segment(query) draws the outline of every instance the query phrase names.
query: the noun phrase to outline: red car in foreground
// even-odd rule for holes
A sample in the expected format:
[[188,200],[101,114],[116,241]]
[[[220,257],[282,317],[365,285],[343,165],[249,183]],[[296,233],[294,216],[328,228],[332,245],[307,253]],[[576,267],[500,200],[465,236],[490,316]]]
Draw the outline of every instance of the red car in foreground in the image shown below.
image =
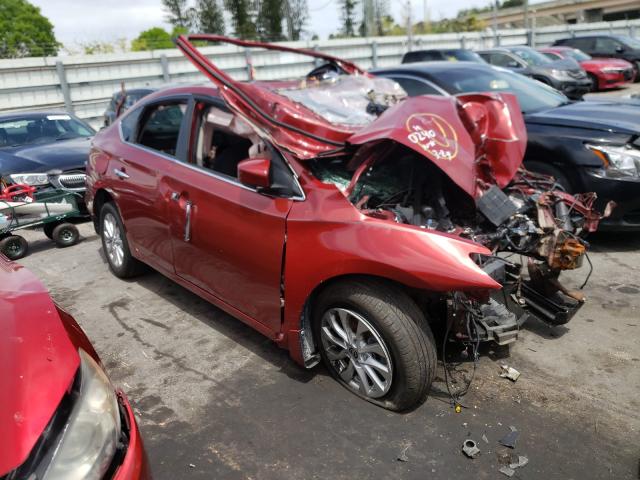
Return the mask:
[[91,343],[73,318],[53,302],[44,286],[27,269],[0,256],[0,392],[0,436],[2,443],[0,454],[0,476],[3,480],[32,479],[149,479],[145,453],[131,407],[123,393],[112,386]]
[[568,58],[572,58],[579,62],[581,67],[586,71],[592,81],[592,90],[595,91],[621,87],[628,83],[632,82],[634,78],[634,68],[632,64],[622,59],[608,58],[593,58],[580,50],[569,47],[557,46],[537,49],[553,60]]
[[[527,132],[515,97],[509,94],[473,94],[456,97],[419,96],[410,99],[396,82],[371,76],[349,62],[322,53],[210,35],[193,35],[178,38],[177,45],[213,84],[172,88],[152,93],[95,138],[88,166],[87,198],[111,271],[120,278],[137,275],[145,263],[271,338],[303,366],[311,368],[322,359],[333,376],[347,388],[371,402],[393,410],[411,409],[425,400],[435,373],[437,359],[432,327],[442,327],[448,339],[465,342],[476,356],[480,341],[514,342],[520,325],[533,315],[553,324],[566,323],[581,306],[582,294],[566,290],[557,279],[561,270],[579,267],[586,253],[582,234],[596,229],[600,216],[591,209],[594,195],[571,196],[556,188],[554,179],[521,170]],[[273,61],[312,69],[304,78],[285,82],[236,82],[194,47],[191,41],[215,41],[268,49]],[[296,55],[311,56],[317,63],[295,60]],[[497,256],[500,252],[517,253],[508,260]]]

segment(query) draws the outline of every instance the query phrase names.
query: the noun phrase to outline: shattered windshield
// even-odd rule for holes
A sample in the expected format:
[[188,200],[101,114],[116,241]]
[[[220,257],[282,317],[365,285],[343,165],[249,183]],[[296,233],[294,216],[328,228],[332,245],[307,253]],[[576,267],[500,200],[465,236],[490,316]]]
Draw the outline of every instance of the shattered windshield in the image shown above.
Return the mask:
[[342,75],[322,82],[304,82],[296,88],[284,88],[276,91],[281,95],[301,104],[315,113],[332,123],[356,126],[367,125],[376,118],[384,109],[395,104],[408,95],[398,83],[386,78],[348,75]]

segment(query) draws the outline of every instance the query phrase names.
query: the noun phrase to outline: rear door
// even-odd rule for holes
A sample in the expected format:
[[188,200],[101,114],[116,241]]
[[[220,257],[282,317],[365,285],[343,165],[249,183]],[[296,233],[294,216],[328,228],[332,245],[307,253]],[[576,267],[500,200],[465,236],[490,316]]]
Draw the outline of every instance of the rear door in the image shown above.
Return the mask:
[[186,154],[181,149],[181,137],[185,130],[183,125],[188,102],[188,96],[179,96],[156,101],[133,111],[122,119],[120,126],[122,142],[116,155],[111,162],[107,174],[113,178],[112,185],[131,247],[137,256],[157,268],[173,272],[173,256],[167,216],[167,208],[169,196],[166,181],[176,161]]
[[609,37],[597,37],[595,40],[595,45],[593,51],[594,51],[593,56],[597,57],[622,58],[623,56],[624,48],[621,42]]
[[189,155],[186,162],[177,163],[168,183],[172,200],[169,215],[176,274],[215,296],[231,307],[259,322],[272,332],[279,332],[281,319],[281,280],[286,228],[286,218],[293,202],[292,198],[281,198],[260,193],[255,189],[240,184],[237,178],[237,164],[248,157],[252,141],[227,131],[219,131],[204,122],[210,112],[228,110],[216,101],[209,102],[197,101],[193,108],[192,130],[189,142]]

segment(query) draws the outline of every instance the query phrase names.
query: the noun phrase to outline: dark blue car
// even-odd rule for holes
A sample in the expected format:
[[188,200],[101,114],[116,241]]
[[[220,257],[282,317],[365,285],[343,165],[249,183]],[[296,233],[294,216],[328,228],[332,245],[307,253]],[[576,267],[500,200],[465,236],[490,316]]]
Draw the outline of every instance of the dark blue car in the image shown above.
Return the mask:
[[65,112],[24,112],[0,115],[0,180],[7,184],[24,184],[36,187],[40,190],[54,189],[81,192],[85,190],[85,166],[89,153],[91,141],[95,131],[91,126],[74,116]]

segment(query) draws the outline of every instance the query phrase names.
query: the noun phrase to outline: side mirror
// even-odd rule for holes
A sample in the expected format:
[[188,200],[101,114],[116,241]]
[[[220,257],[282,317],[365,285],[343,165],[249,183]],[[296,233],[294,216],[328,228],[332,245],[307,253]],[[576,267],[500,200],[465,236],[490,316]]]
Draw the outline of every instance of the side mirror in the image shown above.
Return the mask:
[[268,188],[271,186],[270,171],[270,159],[266,158],[251,158],[240,161],[237,166],[238,180],[244,185],[256,188]]
[[618,45],[615,47],[615,51],[618,53],[623,53],[625,50],[624,46],[620,45]]
[[521,67],[519,63],[515,61],[510,61],[507,63],[507,67],[510,68],[519,68]]

